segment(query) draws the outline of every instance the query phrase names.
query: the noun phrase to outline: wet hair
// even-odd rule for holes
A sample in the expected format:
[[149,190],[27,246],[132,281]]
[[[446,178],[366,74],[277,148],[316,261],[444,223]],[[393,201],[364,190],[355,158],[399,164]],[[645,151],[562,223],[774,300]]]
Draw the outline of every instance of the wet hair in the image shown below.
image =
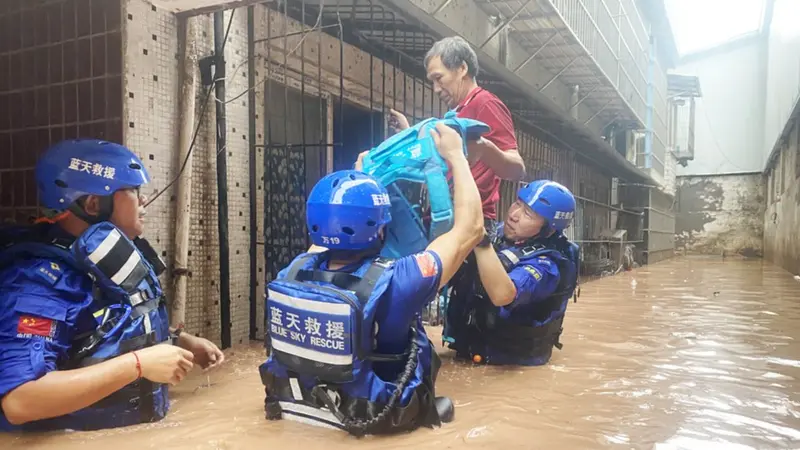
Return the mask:
[[468,42],[460,36],[454,36],[442,39],[433,44],[424,59],[424,64],[427,69],[429,61],[436,56],[440,57],[443,64],[448,70],[457,70],[464,62],[467,67],[467,72],[472,78],[476,78],[479,72],[479,67],[477,55]]

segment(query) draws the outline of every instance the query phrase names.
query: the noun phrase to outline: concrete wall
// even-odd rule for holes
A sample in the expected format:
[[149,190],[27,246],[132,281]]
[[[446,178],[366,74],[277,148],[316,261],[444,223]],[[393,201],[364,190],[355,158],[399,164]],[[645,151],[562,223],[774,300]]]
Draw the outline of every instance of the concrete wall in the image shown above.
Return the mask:
[[676,246],[678,251],[685,250],[689,252],[720,254],[723,250],[728,254],[741,254],[747,256],[761,256],[763,252],[762,240],[764,236],[763,220],[764,208],[764,185],[761,173],[710,176],[678,176],[676,228]]
[[[178,175],[177,147],[178,113],[178,22],[173,13],[160,10],[144,0],[126,0],[124,7],[125,126],[124,142],[142,157],[153,181],[145,192],[150,196],[160,191]],[[221,330],[219,308],[219,255],[216,166],[215,103],[212,94],[192,154],[192,174],[192,184],[189,268],[186,330],[219,343]],[[245,343],[249,332],[249,214],[248,141],[248,110],[245,98],[226,104],[227,122],[228,182],[231,283],[231,343]],[[173,263],[175,211],[175,191],[173,186],[148,208],[146,237],[162,252],[162,256],[171,267]],[[244,9],[236,12],[225,50],[225,58],[231,73],[247,59],[246,17]],[[195,17],[198,25],[197,45],[200,57],[211,55],[213,47],[213,24],[210,16]],[[235,76],[227,78],[226,83],[230,97],[247,89],[246,63]],[[200,118],[205,87],[197,91],[196,120]],[[172,279],[167,275],[162,280],[167,287],[171,287]]]
[[766,86],[766,107],[764,121],[765,129],[763,147],[765,159],[771,151],[778,136],[782,132],[792,110],[800,95],[800,28],[797,23],[800,16],[800,2],[793,0],[776,0],[768,40],[768,64]]
[[[800,30],[797,26],[797,19],[800,15],[800,3],[793,0],[776,0],[768,36],[758,37],[704,52],[701,56],[691,57],[677,71],[700,76],[704,98],[698,99],[695,159],[685,168],[679,168],[679,199],[681,207],[676,229],[679,245],[691,250],[716,252],[722,250],[759,254],[795,273],[800,272],[800,194],[798,184],[800,169],[797,124],[788,138],[779,142],[779,135],[793,126],[787,122],[800,97]],[[779,150],[774,161],[766,168],[767,159],[777,145]],[[734,176],[720,174],[744,171],[766,173]]]
[[646,253],[646,264],[652,264],[670,258],[674,256],[675,246],[675,197],[657,189],[648,189],[647,206],[643,209],[645,213],[644,220],[644,233]]
[[793,124],[793,128],[777,159],[775,166],[768,172],[766,184],[767,193],[766,198],[766,210],[763,217],[764,227],[764,236],[765,258],[783,267],[793,273],[800,274],[800,219],[800,119]]
[[697,99],[695,130],[695,158],[685,167],[677,167],[677,175],[684,176],[761,171],[764,163],[763,146],[763,97],[764,69],[760,63],[760,56],[763,46],[757,37],[737,45],[711,50],[695,58],[691,58],[675,69],[676,73],[699,76],[703,96]]
[[[764,237],[765,257],[795,274],[800,273],[800,171],[800,121],[787,122],[800,97],[800,29],[797,25],[797,19],[800,15],[800,3],[793,0],[777,0],[768,38],[769,52],[768,59],[766,109],[764,124],[765,131],[763,151],[765,159],[777,146],[780,151],[767,169],[767,205],[764,217]],[[779,137],[784,130],[791,130],[786,138],[779,141]]]

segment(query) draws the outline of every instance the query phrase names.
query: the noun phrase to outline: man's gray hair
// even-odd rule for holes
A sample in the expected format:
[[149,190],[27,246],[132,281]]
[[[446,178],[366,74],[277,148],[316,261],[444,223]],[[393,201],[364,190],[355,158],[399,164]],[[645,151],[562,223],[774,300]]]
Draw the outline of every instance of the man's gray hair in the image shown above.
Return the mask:
[[455,70],[459,68],[462,63],[466,63],[468,73],[472,78],[476,78],[479,72],[479,67],[477,55],[468,42],[459,36],[445,38],[438,41],[432,46],[425,56],[424,62],[426,69],[431,58],[438,56],[446,68],[450,70]]

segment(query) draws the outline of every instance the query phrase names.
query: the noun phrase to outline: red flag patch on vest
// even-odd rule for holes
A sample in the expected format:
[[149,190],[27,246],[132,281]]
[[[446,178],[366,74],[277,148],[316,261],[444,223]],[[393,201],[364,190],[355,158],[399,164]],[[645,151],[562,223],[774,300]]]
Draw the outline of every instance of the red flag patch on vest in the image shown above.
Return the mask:
[[428,278],[434,276],[438,273],[438,267],[435,258],[431,253],[426,251],[426,252],[421,253],[414,255],[415,260],[420,270],[421,274],[424,278]]
[[53,338],[55,334],[56,324],[53,320],[30,316],[21,316],[18,323],[17,332],[20,334],[25,334]]

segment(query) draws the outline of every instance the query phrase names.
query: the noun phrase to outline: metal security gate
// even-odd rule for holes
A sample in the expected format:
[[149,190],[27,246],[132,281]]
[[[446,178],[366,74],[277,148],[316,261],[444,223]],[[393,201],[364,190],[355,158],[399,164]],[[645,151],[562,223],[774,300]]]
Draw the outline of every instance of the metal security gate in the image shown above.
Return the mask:
[[309,243],[305,222],[305,204],[309,191],[325,171],[325,118],[320,112],[320,107],[325,108],[319,97],[310,96],[283,86],[265,91],[266,118],[265,125],[266,144],[265,149],[265,253],[267,264],[267,282],[275,278],[278,272],[289,264],[293,258],[307,250]]
[[256,339],[263,337],[265,283],[269,283],[295,257],[308,249],[309,243],[305,221],[305,203],[312,186],[327,172],[351,167],[358,154],[380,142],[385,136],[385,115],[390,107],[402,112],[414,123],[426,117],[440,115],[446,108],[433,94],[429,83],[425,81],[421,58],[433,42],[432,38],[403,28],[400,18],[376,2],[336,2],[332,4],[299,0],[287,1],[256,6],[251,35],[252,60],[260,61],[251,77],[250,89],[259,91],[260,104],[251,111],[255,123],[263,113],[259,136],[254,137],[263,153],[263,203],[259,212],[263,220],[263,237],[255,258],[259,266],[253,282],[251,336]]

